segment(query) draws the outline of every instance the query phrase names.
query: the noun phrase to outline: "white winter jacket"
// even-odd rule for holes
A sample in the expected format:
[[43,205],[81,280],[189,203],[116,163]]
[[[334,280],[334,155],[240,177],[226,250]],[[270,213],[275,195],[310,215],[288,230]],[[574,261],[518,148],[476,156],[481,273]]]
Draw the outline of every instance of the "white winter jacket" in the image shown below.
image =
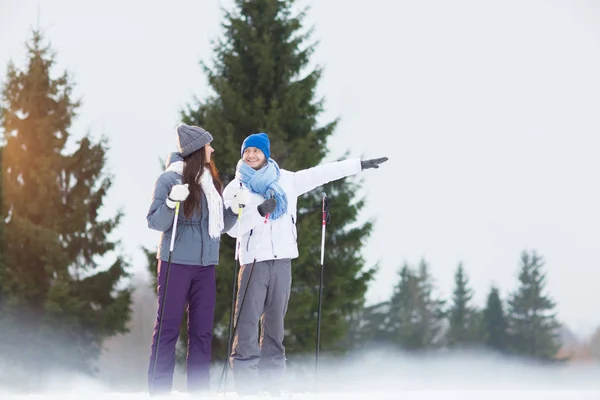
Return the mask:
[[240,238],[238,242],[240,247],[239,258],[241,264],[253,263],[255,256],[257,261],[293,258],[298,258],[296,219],[297,211],[297,198],[301,195],[329,182],[356,174],[362,170],[359,158],[325,164],[296,172],[289,171],[282,169],[278,183],[285,192],[287,196],[288,205],[286,214],[275,220],[268,220],[265,224],[265,218],[260,216],[257,208],[265,199],[260,195],[252,192],[236,178],[228,184],[223,193],[225,207],[229,207],[235,195],[241,190],[248,191],[248,201],[236,223],[227,233],[232,237],[237,238],[239,233]]

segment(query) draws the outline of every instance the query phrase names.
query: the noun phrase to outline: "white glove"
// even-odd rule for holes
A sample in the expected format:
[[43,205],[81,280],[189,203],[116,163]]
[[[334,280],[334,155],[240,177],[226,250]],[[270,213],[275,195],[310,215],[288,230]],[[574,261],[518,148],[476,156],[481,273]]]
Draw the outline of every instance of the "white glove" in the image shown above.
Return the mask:
[[176,206],[177,202],[181,202],[185,201],[189,194],[188,183],[184,184],[181,184],[173,186],[169,195],[166,201],[167,206],[173,210]]
[[234,197],[230,206],[231,209],[233,213],[238,214],[241,208],[245,207],[248,201],[248,194],[246,190],[242,189],[240,189]]

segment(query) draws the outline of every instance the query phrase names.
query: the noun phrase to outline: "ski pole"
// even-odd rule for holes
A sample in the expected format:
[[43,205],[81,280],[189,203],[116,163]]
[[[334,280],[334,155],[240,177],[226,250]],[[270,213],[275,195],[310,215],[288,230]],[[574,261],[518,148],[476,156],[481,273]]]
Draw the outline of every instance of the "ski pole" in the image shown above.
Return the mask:
[[[237,330],[239,319],[241,315],[246,296],[247,289],[248,289],[256,261],[256,255],[250,268],[249,276],[242,295],[242,300],[233,325],[233,329],[230,336],[230,341],[228,347],[228,353],[224,363],[220,381],[218,387],[217,394],[220,389],[221,385],[226,377],[227,367],[232,345],[233,343],[233,339]],[[260,246],[264,229],[263,230],[257,246],[257,251]],[[269,216],[267,213],[264,220],[264,224],[267,224]],[[233,312],[230,317],[232,319]],[[232,302],[235,304],[235,301]],[[235,281],[235,274],[234,279]]]
[[320,345],[320,338],[321,316],[322,300],[323,286],[324,264],[325,235],[326,228],[326,224],[329,223],[330,219],[326,194],[322,192],[322,228],[321,251],[321,260],[320,277],[319,286],[318,309],[317,333],[316,348],[315,371],[316,373],[318,370],[319,355]]
[[[233,328],[233,332],[232,337],[234,337],[237,330],[238,322],[241,314],[245,299],[247,290],[249,286],[251,277],[253,272],[256,261],[256,256],[255,256],[252,264],[250,270],[247,283],[245,286],[239,311],[236,316],[235,323]],[[264,222],[265,226],[267,224],[269,216],[269,214],[268,213],[265,217]],[[264,233],[264,228],[261,234],[261,237],[258,244],[257,249],[260,247],[260,243],[262,240],[262,233]]]
[[166,271],[164,290],[163,297],[161,303],[161,310],[159,320],[159,324],[158,328],[156,346],[153,363],[153,367],[151,384],[151,388],[153,388],[155,380],[156,371],[158,356],[160,339],[162,328],[163,318],[167,293],[167,289],[168,285],[172,254],[174,247],[177,225],[180,203],[181,202],[177,202],[176,205],[171,239],[168,259]]
[[[236,244],[234,260],[234,265],[232,281],[232,296],[230,310],[230,314],[228,332],[228,340],[227,351],[217,391],[218,395],[222,383],[226,382],[228,369],[227,366],[231,349],[233,333],[234,313],[235,304],[236,286],[237,271],[239,252],[239,248],[241,243],[240,239],[241,225],[241,219],[244,205],[240,205],[238,215],[238,233],[236,239]],[[226,389],[224,388],[224,394]]]

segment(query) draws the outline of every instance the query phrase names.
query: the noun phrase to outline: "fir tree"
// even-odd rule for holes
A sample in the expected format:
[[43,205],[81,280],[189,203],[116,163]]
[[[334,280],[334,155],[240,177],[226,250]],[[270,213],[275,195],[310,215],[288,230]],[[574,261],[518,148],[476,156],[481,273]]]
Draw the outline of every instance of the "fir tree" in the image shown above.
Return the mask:
[[[147,269],[151,276],[151,280],[149,284],[151,288],[155,291],[157,290],[157,278],[158,280],[157,271],[157,266],[158,264],[156,256],[157,256],[157,251],[142,247],[141,249],[146,257],[147,261]],[[158,302],[157,305],[158,307]]]
[[[6,316],[6,299],[7,297],[5,293],[6,289],[4,285],[1,283],[5,281],[6,271],[6,267],[4,261],[6,251],[4,237],[4,228],[6,216],[4,213],[4,206],[3,187],[2,180],[3,174],[0,174],[0,338],[4,337],[8,335]],[[8,349],[5,343],[0,339],[0,354],[6,354]],[[4,170],[2,159],[3,146],[0,146],[0,171]],[[7,384],[0,379],[0,384]],[[4,367],[0,364],[0,369]]]
[[505,354],[509,349],[508,322],[498,288],[492,286],[487,297],[486,305],[482,314],[482,338],[484,345],[488,348]]
[[[105,138],[95,144],[87,134],[77,142],[73,153],[67,155],[65,151],[70,135],[70,127],[80,102],[72,99],[70,77],[65,73],[55,78],[50,76],[56,58],[44,44],[42,35],[36,30],[28,46],[28,65],[23,72],[10,63],[2,98],[2,124],[5,143],[2,172],[5,212],[10,216],[5,226],[5,276],[1,284],[7,299],[4,308],[6,321],[12,331],[0,339],[15,351],[4,355],[24,365],[30,377],[61,368],[72,369],[82,372],[93,372],[92,364],[100,353],[103,340],[112,335],[125,332],[131,298],[130,289],[118,287],[127,275],[125,262],[120,254],[114,254],[117,244],[107,239],[121,219],[121,212],[111,219],[100,220],[98,215],[111,184],[111,178],[104,171],[108,148]],[[101,266],[98,259],[113,254],[115,260],[106,268]]]
[[[223,39],[216,42],[214,67],[203,66],[215,95],[183,111],[183,118],[186,123],[200,125],[217,135],[215,159],[225,185],[233,178],[242,142],[249,134],[263,131],[268,133],[271,140],[271,155],[282,168],[294,171],[315,166],[323,162],[328,152],[327,141],[334,131],[337,120],[321,126],[317,125],[317,117],[323,110],[323,101],[314,98],[322,69],[307,70],[314,45],[306,43],[310,34],[302,31],[305,12],[294,15],[292,9],[293,1],[264,0],[248,1],[237,0],[233,11],[226,14]],[[360,184],[344,178],[323,187],[329,198],[332,221],[327,227],[322,318],[322,350],[340,350],[347,344],[343,339],[347,332],[351,314],[362,307],[367,286],[374,273],[374,268],[365,269],[360,249],[372,230],[372,223],[357,224],[358,213],[364,206],[364,200],[354,200]],[[315,332],[320,268],[320,244],[321,190],[315,190],[299,198],[297,226],[300,257],[293,262],[292,293],[286,318],[287,328],[285,342],[287,354],[313,350],[316,342]],[[231,237],[223,236],[221,250],[221,264],[217,278],[217,298],[215,338],[219,355],[223,356],[226,348],[235,242]]]
[[595,360],[600,361],[600,328],[597,328],[596,330],[589,340],[589,352],[591,357]]
[[555,303],[549,296],[544,293],[546,277],[543,271],[544,261],[534,252],[530,254],[524,251],[521,256],[521,265],[518,278],[519,286],[511,295],[508,304],[509,327],[511,336],[511,347],[519,355],[541,360],[549,360],[554,359],[560,347],[558,335],[559,324],[556,319]]
[[440,343],[444,313],[443,308],[444,302],[434,297],[432,279],[429,273],[428,264],[422,259],[416,272],[405,263],[399,273],[399,281],[394,290],[390,303],[388,317],[385,322],[383,337],[405,350],[423,350],[437,347]]
[[477,310],[471,304],[473,293],[468,284],[468,279],[465,273],[462,263],[458,265],[455,275],[455,285],[452,300],[452,305],[449,311],[449,329],[447,333],[446,342],[449,347],[462,347],[474,345],[476,341],[477,317]]
[[[4,256],[6,251],[4,245],[4,225],[6,217],[4,213],[4,206],[3,185],[2,178],[3,174],[0,174],[0,282],[4,281]],[[0,318],[1,318],[3,299],[2,285],[0,283]],[[4,170],[2,159],[3,148],[4,147],[0,146],[0,171]],[[0,114],[1,116],[1,109]]]
[[419,325],[420,325],[424,348],[434,348],[440,346],[442,338],[445,318],[446,318],[445,301],[438,298],[434,295],[434,282],[429,270],[429,265],[423,258],[419,264],[418,270],[419,298],[418,306],[420,317]]
[[383,338],[405,350],[420,349],[423,347],[422,337],[418,325],[418,299],[420,295],[417,278],[414,271],[405,263],[399,271],[399,279],[389,303],[389,309],[384,324]]
[[377,342],[386,341],[387,337],[385,333],[386,327],[386,322],[389,318],[390,308],[390,301],[385,301],[361,309],[353,313],[350,321],[350,325],[347,334],[348,347],[351,349],[363,348]]

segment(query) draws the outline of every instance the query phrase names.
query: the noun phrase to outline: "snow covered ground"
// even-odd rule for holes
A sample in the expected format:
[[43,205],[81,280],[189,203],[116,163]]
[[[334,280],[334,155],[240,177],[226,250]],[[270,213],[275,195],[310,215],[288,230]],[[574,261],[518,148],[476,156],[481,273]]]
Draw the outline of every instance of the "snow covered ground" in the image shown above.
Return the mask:
[[[323,359],[319,367],[318,382],[314,379],[314,360],[307,359],[306,363],[297,363],[289,367],[287,385],[292,394],[281,398],[323,400],[351,400],[355,399],[378,400],[396,399],[407,400],[453,400],[476,400],[600,399],[600,363],[556,365],[551,367],[536,365],[488,354],[454,354],[423,356],[413,356],[395,353],[383,349],[335,362]],[[147,399],[149,395],[139,388],[117,392],[105,383],[87,378],[58,376],[48,382],[42,394],[15,394],[0,390],[0,400],[78,400],[82,399],[99,400],[130,400]],[[223,397],[233,399],[239,398],[232,390],[231,377],[229,373],[227,393],[216,393],[221,366],[216,365],[213,374],[213,392],[205,395],[192,395],[176,391],[168,398],[177,399],[211,399]],[[245,399],[264,398],[269,396],[246,396]]]
[[[345,393],[341,392],[317,394],[295,394],[289,399],[334,400],[397,400],[437,400],[441,399],[446,400],[537,400],[582,399],[599,400],[600,391],[473,391],[424,391],[369,392]],[[77,394],[56,394],[1,397],[6,400],[56,400],[80,400],[84,399],[97,400],[140,400],[149,398],[147,393],[119,393],[109,394],[79,393]],[[193,399],[197,400],[223,398],[238,399],[238,395],[228,393],[224,396],[222,395],[193,396],[183,393],[173,393],[168,399]],[[265,399],[262,397],[246,396],[242,399]]]

